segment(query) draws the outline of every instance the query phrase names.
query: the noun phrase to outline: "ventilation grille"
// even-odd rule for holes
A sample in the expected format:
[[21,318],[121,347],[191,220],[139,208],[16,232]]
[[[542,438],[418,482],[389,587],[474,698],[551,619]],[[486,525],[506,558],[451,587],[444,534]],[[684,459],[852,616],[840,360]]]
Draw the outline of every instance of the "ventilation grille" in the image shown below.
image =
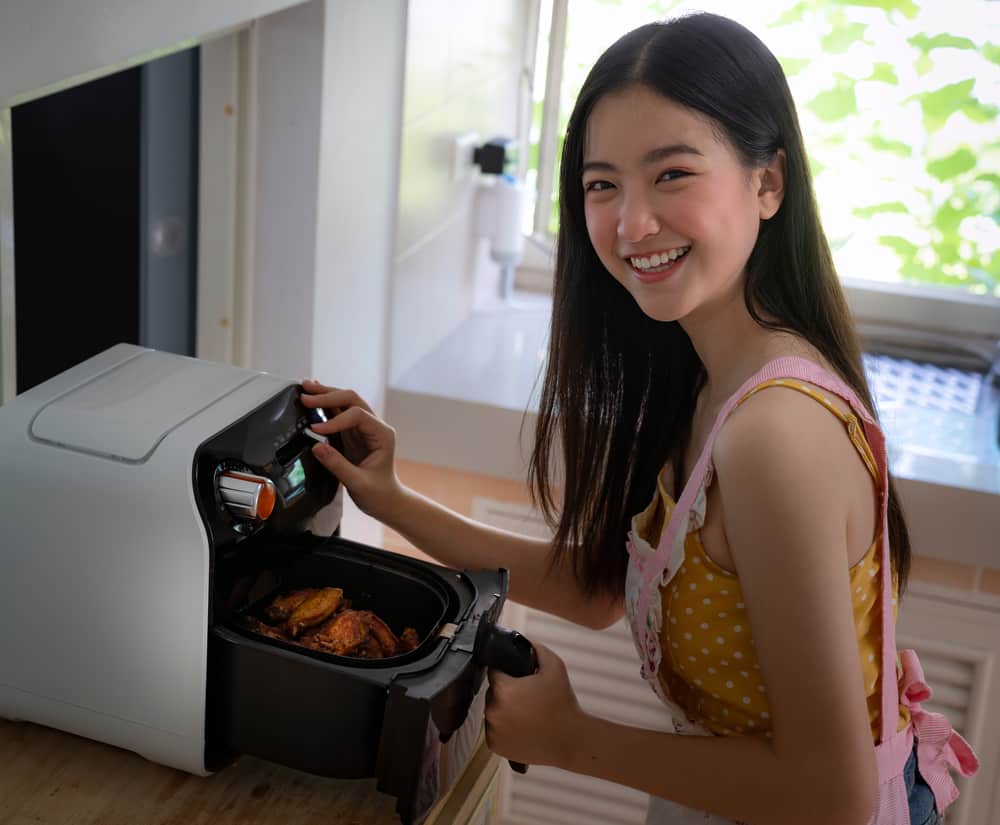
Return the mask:
[[932,641],[899,634],[897,641],[897,649],[913,648],[917,653],[928,684],[932,690],[932,699],[922,705],[924,709],[944,715],[956,731],[964,736],[968,735],[967,718],[977,677],[976,663],[963,658],[952,650],[943,649]]
[[897,645],[900,649],[911,648],[917,652],[933,697],[922,705],[925,709],[943,714],[957,731],[970,742],[980,758],[980,773],[973,779],[956,778],[962,795],[947,812],[947,825],[993,825],[1000,820],[1000,795],[995,793],[997,777],[1000,773],[1000,716],[995,712],[1000,699],[1000,681],[994,675],[995,663],[1000,655],[1000,616],[995,605],[974,606],[957,600],[954,593],[936,591],[913,582],[899,613]]

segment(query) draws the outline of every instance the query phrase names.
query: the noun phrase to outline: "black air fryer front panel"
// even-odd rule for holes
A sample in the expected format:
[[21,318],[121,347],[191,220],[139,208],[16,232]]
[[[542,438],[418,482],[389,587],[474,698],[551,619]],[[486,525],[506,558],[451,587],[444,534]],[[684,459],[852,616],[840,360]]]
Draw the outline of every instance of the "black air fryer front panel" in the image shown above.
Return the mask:
[[[214,552],[225,552],[249,536],[289,539],[300,534],[306,522],[320,509],[332,501],[339,486],[338,480],[312,456],[311,447],[316,443],[302,432],[308,426],[307,411],[298,400],[303,388],[294,384],[201,445],[196,452],[193,471],[197,502]],[[268,477],[275,483],[278,500],[274,512],[267,521],[253,524],[233,517],[217,493],[217,473],[222,470],[234,470]],[[334,436],[334,444],[340,446],[339,436]]]

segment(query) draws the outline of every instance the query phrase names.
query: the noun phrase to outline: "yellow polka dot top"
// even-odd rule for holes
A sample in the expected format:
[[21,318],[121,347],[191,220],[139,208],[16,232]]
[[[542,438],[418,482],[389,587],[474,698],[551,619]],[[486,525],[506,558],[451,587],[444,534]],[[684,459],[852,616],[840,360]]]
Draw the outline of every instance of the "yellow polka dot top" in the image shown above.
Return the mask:
[[[704,495],[698,495],[691,513],[685,544],[685,560],[675,576],[661,588],[663,625],[660,637],[662,656],[658,677],[666,692],[696,721],[715,734],[771,736],[772,727],[768,700],[754,649],[753,636],[738,577],[709,559],[700,540],[700,528],[704,522]],[[861,561],[849,569],[855,624],[873,738],[877,743],[880,731],[881,626],[878,607],[881,529]],[[878,485],[878,468],[857,417],[842,411],[814,387],[790,378],[763,382],[748,395],[777,384],[804,392],[842,419],[850,437]],[[667,490],[673,488],[672,468],[668,465],[658,483],[657,492],[649,506],[634,521],[639,534],[655,548],[675,504]],[[904,729],[910,715],[901,705],[898,729]],[[711,464],[703,484],[707,490],[712,481]]]

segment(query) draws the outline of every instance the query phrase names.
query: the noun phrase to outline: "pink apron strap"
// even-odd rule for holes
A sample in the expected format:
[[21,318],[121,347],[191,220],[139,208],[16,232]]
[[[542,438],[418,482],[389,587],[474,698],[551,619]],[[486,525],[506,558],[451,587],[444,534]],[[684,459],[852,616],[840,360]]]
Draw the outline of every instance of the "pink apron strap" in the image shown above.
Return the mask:
[[[913,752],[914,734],[912,726],[908,725],[903,730],[896,733],[888,739],[881,742],[875,749],[878,776],[880,784],[885,784],[902,774],[906,763]],[[923,765],[921,765],[921,771],[923,776]]]
[[761,380],[759,373],[747,380],[735,394],[729,398],[714,422],[701,454],[697,461],[661,535],[655,554],[647,560],[642,570],[641,586],[637,607],[638,622],[643,633],[649,632],[645,621],[653,594],[657,588],[655,584],[667,569],[672,575],[679,563],[679,559],[671,557],[676,538],[679,532],[686,527],[690,510],[704,478],[717,432],[739,400]]
[[655,554],[643,567],[641,588],[637,606],[639,633],[650,633],[646,619],[651,601],[664,570],[672,574],[681,561],[673,552],[679,531],[686,528],[689,513],[706,474],[716,436],[733,409],[741,403],[749,392],[765,381],[782,378],[794,378],[808,382],[834,393],[847,401],[863,425],[867,439],[875,458],[881,481],[879,505],[882,528],[881,555],[881,616],[882,630],[881,741],[886,742],[895,735],[899,698],[896,678],[896,653],[891,570],[887,516],[888,486],[887,462],[884,436],[872,415],[860,401],[852,388],[841,379],[813,362],[799,357],[782,357],[769,362],[738,389],[727,401],[718,414],[701,453],[663,532]]

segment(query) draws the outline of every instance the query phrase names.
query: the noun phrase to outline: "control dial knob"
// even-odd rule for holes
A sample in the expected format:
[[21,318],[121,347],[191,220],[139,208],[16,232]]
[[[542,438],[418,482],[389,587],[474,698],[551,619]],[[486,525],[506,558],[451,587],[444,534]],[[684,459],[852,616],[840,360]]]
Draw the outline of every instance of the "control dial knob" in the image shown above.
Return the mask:
[[276,501],[276,487],[269,478],[245,472],[226,470],[217,475],[217,487],[221,499],[229,511],[236,517],[251,520],[264,521],[272,514]]

